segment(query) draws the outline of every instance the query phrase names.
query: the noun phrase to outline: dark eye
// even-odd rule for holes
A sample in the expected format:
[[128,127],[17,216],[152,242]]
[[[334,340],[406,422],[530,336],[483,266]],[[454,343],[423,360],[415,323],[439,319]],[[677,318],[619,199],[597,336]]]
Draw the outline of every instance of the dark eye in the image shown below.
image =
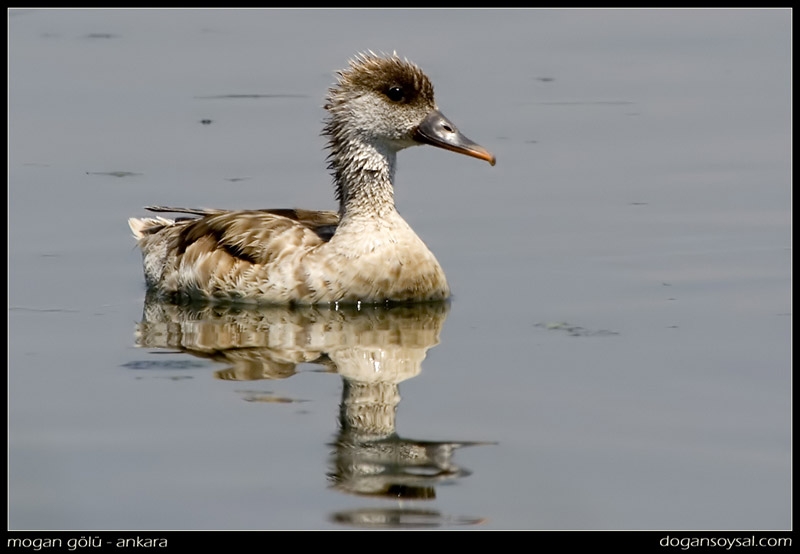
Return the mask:
[[395,102],[399,102],[405,99],[405,94],[401,86],[392,86],[387,90],[386,94],[389,98],[391,100]]

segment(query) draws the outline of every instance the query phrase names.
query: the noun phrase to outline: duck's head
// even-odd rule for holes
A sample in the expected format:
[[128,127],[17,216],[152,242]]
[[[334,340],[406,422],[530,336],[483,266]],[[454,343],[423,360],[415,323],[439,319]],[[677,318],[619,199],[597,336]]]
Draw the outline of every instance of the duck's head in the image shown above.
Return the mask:
[[395,152],[407,147],[422,144],[428,144],[487,161],[494,166],[496,157],[487,150],[464,136],[438,109],[434,99],[433,87],[428,77],[414,64],[397,56],[379,56],[371,52],[360,54],[350,62],[349,68],[338,72],[338,83],[329,90],[325,108],[330,114],[325,129],[325,134],[329,135],[334,152],[349,141],[366,142],[380,149],[385,148]]

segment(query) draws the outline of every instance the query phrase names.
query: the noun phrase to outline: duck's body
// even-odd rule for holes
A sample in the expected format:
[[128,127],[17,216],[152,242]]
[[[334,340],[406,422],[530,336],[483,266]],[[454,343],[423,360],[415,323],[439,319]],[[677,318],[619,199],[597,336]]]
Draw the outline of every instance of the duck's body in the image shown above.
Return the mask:
[[330,164],[340,205],[338,211],[278,210],[233,211],[173,208],[148,208],[152,211],[187,213],[198,217],[171,220],[158,217],[128,220],[142,251],[147,288],[166,299],[310,304],[340,302],[403,302],[444,300],[450,295],[449,287],[438,261],[395,209],[392,184],[397,151],[416,144],[428,143],[493,162],[493,155],[467,139],[437,110],[430,81],[416,66],[395,56],[384,58],[369,54],[355,59],[348,70],[340,72],[338,85],[330,90],[326,107],[330,114],[324,133],[329,136]]
[[[380,219],[372,218],[340,225],[337,212],[304,212],[299,210],[219,211],[195,210],[200,218],[174,221],[159,219],[132,220],[131,225],[144,253],[144,264],[147,286],[165,297],[247,302],[312,304],[328,302],[357,302],[443,300],[450,295],[444,273],[433,255],[395,210]],[[174,211],[154,207],[155,211]]]

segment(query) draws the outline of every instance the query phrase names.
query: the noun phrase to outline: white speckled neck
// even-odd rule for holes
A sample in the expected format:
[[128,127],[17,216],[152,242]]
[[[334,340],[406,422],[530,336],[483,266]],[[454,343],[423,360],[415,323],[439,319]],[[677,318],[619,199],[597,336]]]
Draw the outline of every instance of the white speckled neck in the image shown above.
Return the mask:
[[363,141],[350,141],[345,144],[335,146],[331,165],[335,167],[334,176],[336,188],[339,192],[339,212],[343,225],[352,218],[375,217],[384,217],[395,209],[393,182],[396,164],[396,151],[384,145],[370,143]]

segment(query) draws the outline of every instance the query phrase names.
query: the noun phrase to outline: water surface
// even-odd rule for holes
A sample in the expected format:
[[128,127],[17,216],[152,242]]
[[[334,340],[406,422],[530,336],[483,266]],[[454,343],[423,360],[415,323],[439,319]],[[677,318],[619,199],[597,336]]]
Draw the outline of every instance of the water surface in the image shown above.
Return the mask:
[[[791,11],[770,10],[11,10],[9,14],[9,527],[13,529],[347,529],[404,527],[455,529],[788,529],[791,525],[791,148]],[[421,147],[400,153],[396,196],[400,211],[437,255],[455,292],[451,304],[433,313],[212,313],[145,304],[141,262],[125,221],[151,204],[221,207],[335,207],[320,134],[324,93],[348,58],[365,49],[400,53],[422,66],[434,81],[439,107],[465,134],[497,154],[497,167],[439,150]],[[358,359],[382,377],[371,382]]]

